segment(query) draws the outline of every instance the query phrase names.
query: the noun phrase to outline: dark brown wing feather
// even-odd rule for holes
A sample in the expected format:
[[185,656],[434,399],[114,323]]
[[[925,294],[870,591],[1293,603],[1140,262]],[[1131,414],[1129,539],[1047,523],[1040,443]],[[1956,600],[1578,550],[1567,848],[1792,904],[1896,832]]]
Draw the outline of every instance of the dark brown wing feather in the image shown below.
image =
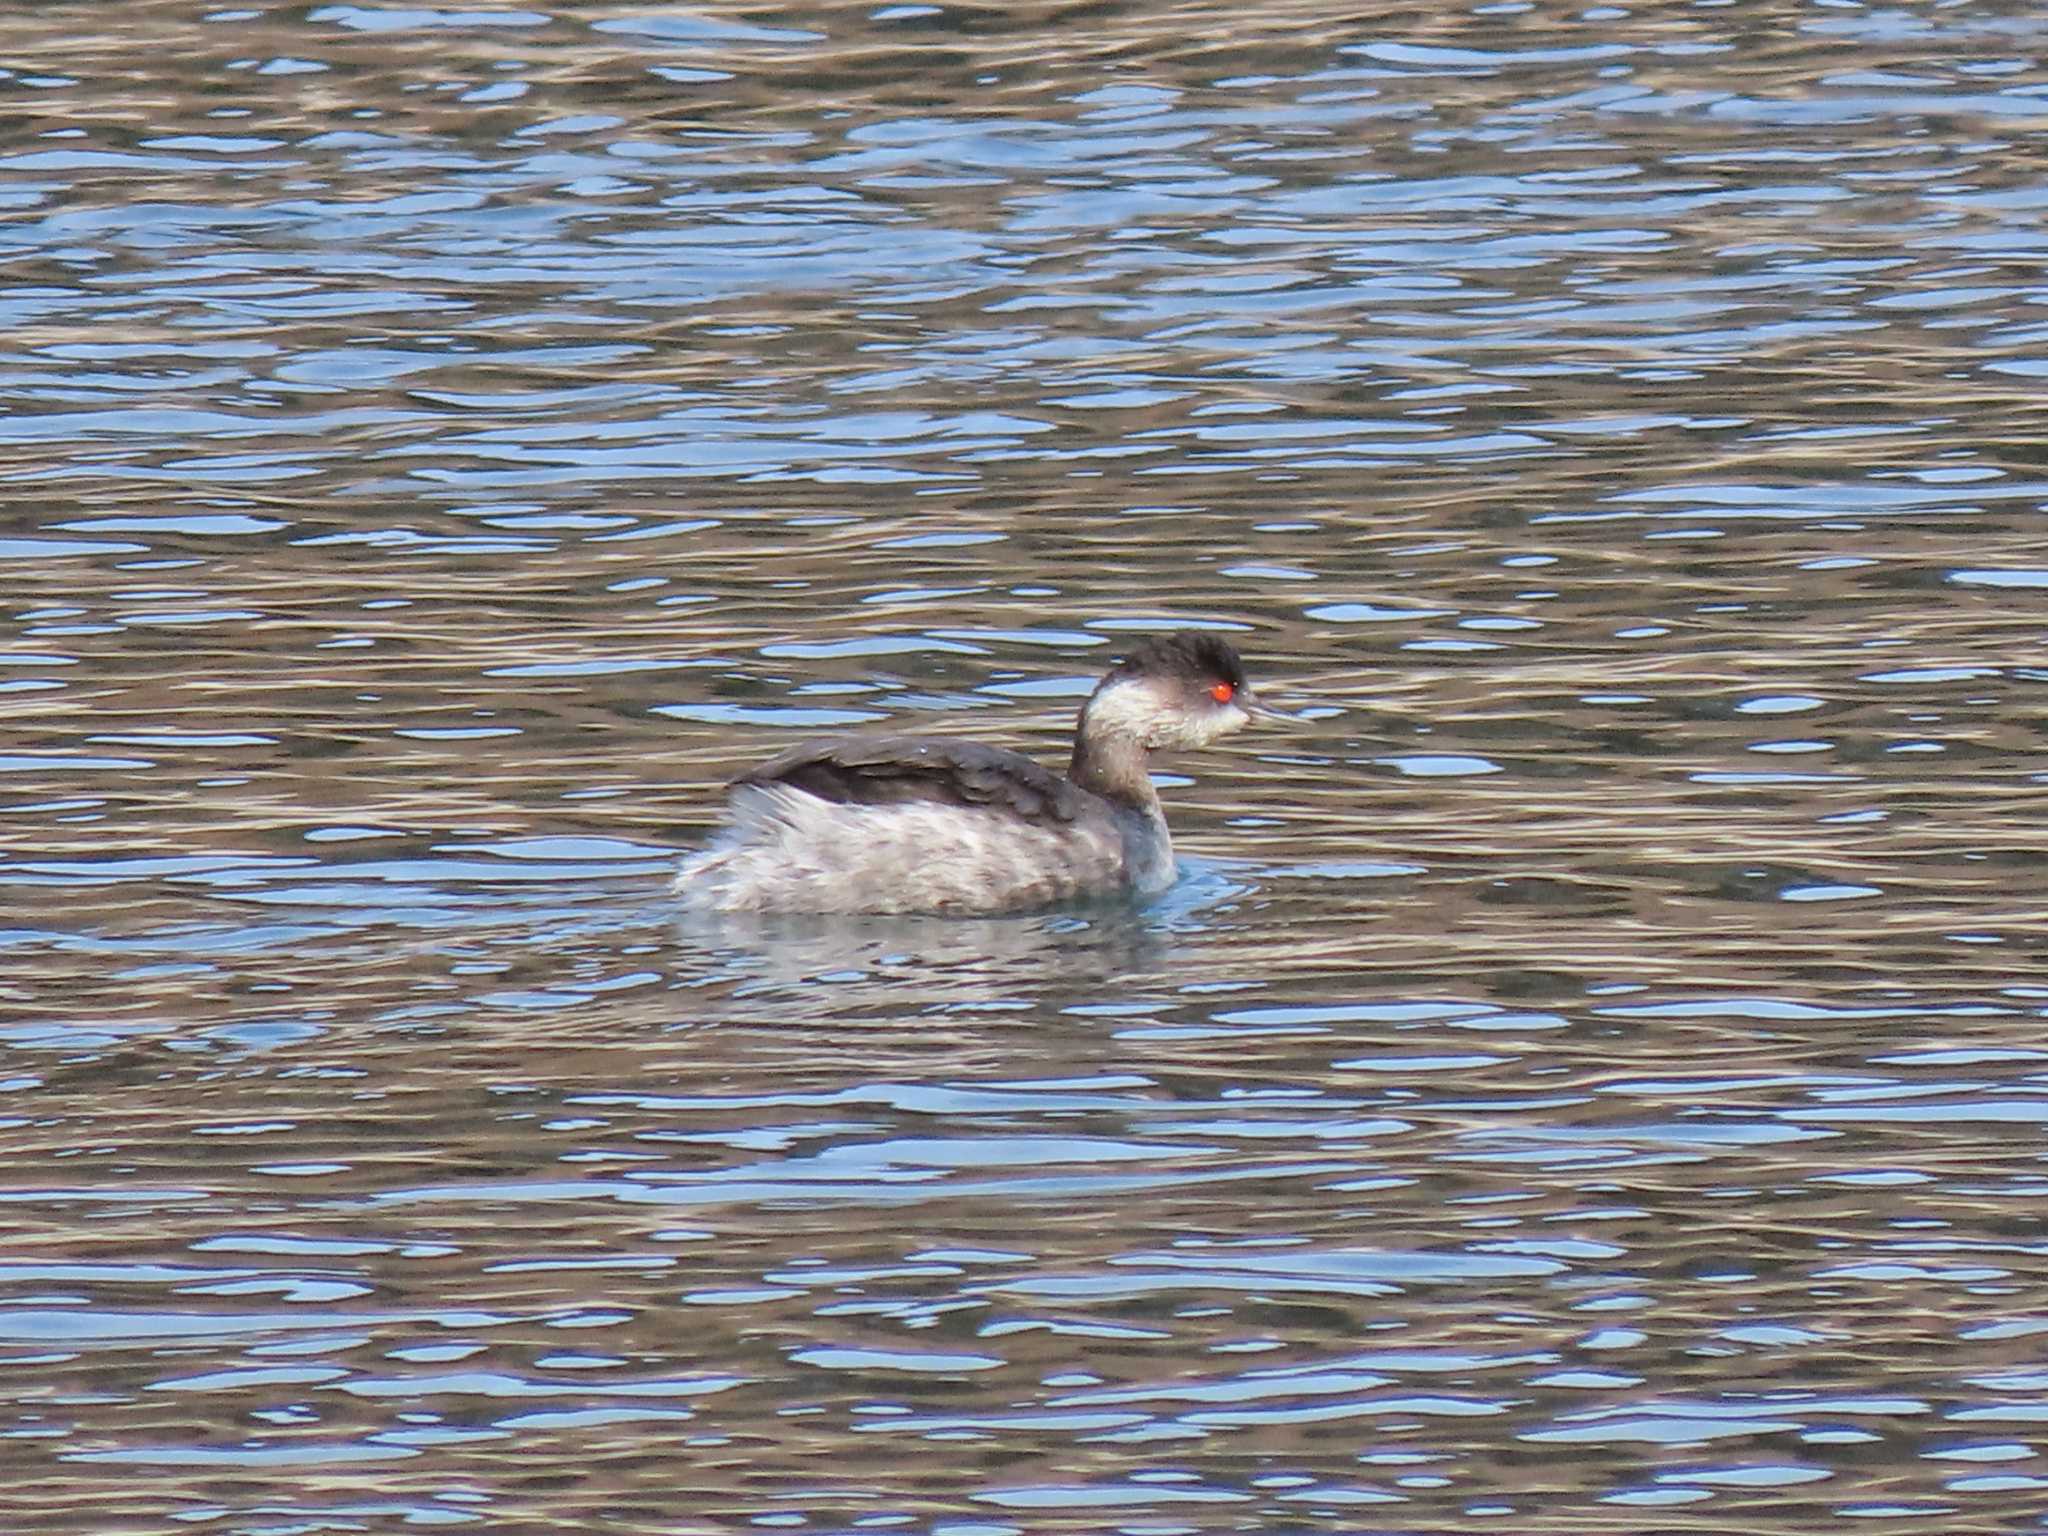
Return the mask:
[[1069,781],[1021,754],[973,742],[921,737],[876,735],[830,738],[798,744],[732,781],[732,787],[785,785],[831,803],[859,805],[934,804],[998,810],[1036,823],[1071,823],[1086,812],[1090,798]]

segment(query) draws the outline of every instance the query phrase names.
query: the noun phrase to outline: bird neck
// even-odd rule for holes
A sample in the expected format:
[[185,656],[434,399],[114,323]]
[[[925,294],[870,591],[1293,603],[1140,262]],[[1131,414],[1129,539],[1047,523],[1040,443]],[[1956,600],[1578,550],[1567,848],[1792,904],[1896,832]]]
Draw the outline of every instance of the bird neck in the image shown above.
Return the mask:
[[1092,730],[1088,711],[1083,710],[1067,775],[1076,786],[1103,798],[1149,814],[1157,813],[1160,804],[1148,772],[1147,751],[1135,735],[1121,731]]

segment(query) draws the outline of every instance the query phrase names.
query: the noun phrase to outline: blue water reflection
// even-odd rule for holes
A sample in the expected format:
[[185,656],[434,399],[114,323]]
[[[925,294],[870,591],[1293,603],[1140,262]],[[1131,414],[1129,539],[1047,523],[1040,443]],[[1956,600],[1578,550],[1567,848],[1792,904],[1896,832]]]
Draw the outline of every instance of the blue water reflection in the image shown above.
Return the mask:
[[[0,1391],[24,1472],[0,1523],[263,1531],[391,1525],[1137,1533],[1263,1528],[2033,1529],[2040,1514],[2041,1020],[2039,453],[2042,21],[2020,10],[1684,7],[1442,16],[975,11],[939,6],[613,9],[581,5],[134,8],[97,26],[26,9],[12,23],[1,430],[18,496],[0,536],[0,1119],[15,1240],[0,1267]],[[1074,706],[1133,633],[1187,622],[1229,631],[1305,731],[1172,763],[1163,777],[1183,879],[1150,904],[971,922],[679,922],[665,882],[713,825],[723,777],[815,730],[958,730],[1060,760]]]

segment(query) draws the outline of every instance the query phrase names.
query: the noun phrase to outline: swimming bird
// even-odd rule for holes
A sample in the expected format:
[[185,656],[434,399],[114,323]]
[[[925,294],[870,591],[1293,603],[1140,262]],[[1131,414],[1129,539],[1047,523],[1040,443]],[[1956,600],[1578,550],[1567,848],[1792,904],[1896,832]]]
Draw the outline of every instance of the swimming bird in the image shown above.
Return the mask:
[[1141,640],[1096,686],[1080,713],[1065,777],[1018,753],[974,742],[904,735],[852,734],[797,744],[730,782],[728,823],[706,849],[685,859],[673,887],[687,908],[703,912],[988,914],[1029,910],[1087,898],[1160,892],[1174,881],[1175,863],[1161,804],[1147,772],[1154,752],[1202,747],[1257,720],[1293,720],[1256,699],[1235,649],[1214,634],[1185,629]]

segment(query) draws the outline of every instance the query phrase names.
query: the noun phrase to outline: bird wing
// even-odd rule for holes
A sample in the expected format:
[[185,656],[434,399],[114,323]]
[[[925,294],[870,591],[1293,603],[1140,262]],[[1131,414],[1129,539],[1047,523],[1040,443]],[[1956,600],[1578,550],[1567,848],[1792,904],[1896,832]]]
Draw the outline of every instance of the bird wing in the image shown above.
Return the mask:
[[1085,812],[1088,797],[1068,780],[1018,753],[973,742],[908,736],[859,735],[802,742],[733,780],[731,788],[785,786],[834,804],[861,805],[930,804],[994,810],[1042,824],[1072,823]]

